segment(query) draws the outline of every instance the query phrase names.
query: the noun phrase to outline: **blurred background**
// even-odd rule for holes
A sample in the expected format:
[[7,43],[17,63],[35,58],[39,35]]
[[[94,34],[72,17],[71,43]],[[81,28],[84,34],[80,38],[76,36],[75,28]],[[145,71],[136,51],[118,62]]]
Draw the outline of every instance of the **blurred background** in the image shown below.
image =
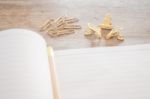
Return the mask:
[[[81,48],[93,47],[110,46],[132,45],[150,43],[150,0],[0,0],[0,30],[3,30],[13,28],[23,28],[32,30],[37,32],[45,38],[48,44],[48,45],[52,46],[56,50],[64,49]],[[125,41],[124,42],[120,42],[115,40],[102,40],[104,39],[98,40],[90,40],[84,37],[84,33],[88,22],[93,24],[96,25],[100,25],[106,13],[111,13],[113,25],[118,26],[122,28],[122,33],[125,37]],[[61,17],[62,16],[66,16],[79,18],[80,22],[78,23],[82,26],[82,30],[78,31],[74,34],[64,36],[55,38],[50,37],[47,33],[44,33],[39,31],[44,22],[49,19]]]

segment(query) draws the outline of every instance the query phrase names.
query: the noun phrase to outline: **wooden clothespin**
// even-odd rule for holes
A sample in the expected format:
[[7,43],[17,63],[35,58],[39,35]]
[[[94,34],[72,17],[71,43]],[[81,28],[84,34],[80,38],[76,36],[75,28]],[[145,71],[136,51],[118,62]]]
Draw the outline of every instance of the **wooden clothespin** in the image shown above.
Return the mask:
[[98,27],[93,26],[92,24],[88,23],[88,28],[86,32],[85,31],[85,36],[92,35],[92,34],[96,35],[96,37],[100,39],[101,37],[101,29]]
[[120,31],[117,29],[113,29],[110,31],[111,32],[107,34],[106,37],[107,40],[112,38],[114,37],[118,38],[116,39],[122,41],[124,40],[123,36],[122,36]]
[[112,29],[113,28],[112,23],[111,15],[110,14],[106,14],[102,23],[100,26],[102,29]]

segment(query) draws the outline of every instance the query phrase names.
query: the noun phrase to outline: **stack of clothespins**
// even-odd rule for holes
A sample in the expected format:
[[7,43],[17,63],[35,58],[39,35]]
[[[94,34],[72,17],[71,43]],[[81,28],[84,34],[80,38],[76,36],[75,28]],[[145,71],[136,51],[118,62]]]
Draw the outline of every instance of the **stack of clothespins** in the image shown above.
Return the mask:
[[41,31],[45,31],[46,32],[51,36],[53,37],[60,36],[62,35],[75,33],[75,30],[81,29],[81,26],[79,25],[74,24],[77,23],[79,20],[76,18],[61,17],[57,19],[51,19],[46,22],[41,29]]
[[96,37],[100,39],[102,36],[102,30],[101,32],[102,29],[109,30],[111,31],[106,35],[105,39],[107,39],[107,40],[112,38],[116,38],[118,40],[123,41],[124,39],[122,35],[121,34],[120,29],[115,28],[112,26],[112,22],[111,15],[110,14],[106,14],[106,17],[105,15],[104,20],[100,26],[93,26],[92,24],[88,23],[88,28],[85,33],[85,36],[95,35]]

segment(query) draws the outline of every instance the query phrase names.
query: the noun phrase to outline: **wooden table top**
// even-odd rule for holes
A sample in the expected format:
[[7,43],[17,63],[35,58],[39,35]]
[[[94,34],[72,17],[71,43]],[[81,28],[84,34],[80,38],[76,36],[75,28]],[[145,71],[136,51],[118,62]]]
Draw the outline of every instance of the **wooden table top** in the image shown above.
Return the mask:
[[[46,40],[48,44],[48,45],[52,46],[55,50],[68,49],[84,48],[91,47],[114,46],[116,46],[142,44],[150,43],[150,0],[0,0],[0,30],[3,30],[13,28],[23,28],[32,30],[37,32],[43,36]],[[112,17],[113,25],[118,26],[123,28],[122,33],[125,37],[125,41],[121,42],[114,40],[103,40],[105,39],[97,40],[87,39],[84,35],[85,30],[87,26],[88,21],[89,22],[95,25],[99,25],[102,21],[106,13],[111,13]],[[82,30],[78,31],[74,34],[69,35],[55,38],[51,38],[47,33],[43,33],[39,31],[44,22],[50,18],[57,18],[66,15],[67,15],[71,17],[76,17],[80,19],[80,23],[82,27]],[[68,86],[62,85],[60,85],[67,89],[62,90],[61,91],[68,93],[71,91],[66,88],[72,86],[72,82],[76,81],[72,78],[68,84]],[[64,69],[59,68],[59,69],[62,73],[69,70],[70,69],[66,68],[61,67]],[[71,66],[69,74],[70,73],[76,74],[73,70],[75,68],[79,68],[77,67],[72,67]],[[98,99],[97,94],[98,96],[98,92],[96,92],[94,96],[90,96],[89,98],[94,98]],[[69,96],[73,99],[76,99],[76,97],[72,97],[77,93],[71,93]],[[62,99],[66,99],[63,97],[68,97],[67,94],[62,94]],[[62,78],[61,82],[65,79],[67,78]],[[90,84],[96,84],[91,81]],[[98,74],[93,71],[94,75]],[[93,67],[96,71],[98,69],[94,67]],[[82,94],[81,89],[78,93],[81,92],[80,94]],[[83,79],[82,79],[82,81],[87,81]],[[83,96],[81,96],[81,99],[83,99]],[[61,74],[57,76],[64,75],[62,74]],[[86,93],[85,93],[82,95],[86,95]],[[73,86],[74,88],[77,86]],[[82,69],[81,72],[82,74]],[[82,89],[84,88],[83,86]]]
[[[95,0],[0,0],[0,30],[3,30],[11,28],[23,28],[32,30],[37,32],[42,35],[46,39],[47,43],[53,47],[57,50],[63,49],[82,48],[102,46],[114,46],[141,44],[150,43],[150,0]],[[111,13],[112,17],[113,25],[118,26],[123,28],[122,33],[125,37],[125,41],[124,42],[120,42],[115,40],[103,40],[105,39],[97,40],[87,39],[84,35],[85,30],[88,22],[93,24],[95,25],[99,25],[102,21],[106,13]],[[78,31],[74,34],[64,36],[55,38],[51,38],[47,33],[43,33],[39,32],[40,28],[44,22],[50,18],[57,18],[66,15],[72,17],[76,17],[80,19],[80,23],[82,27],[82,30]]]

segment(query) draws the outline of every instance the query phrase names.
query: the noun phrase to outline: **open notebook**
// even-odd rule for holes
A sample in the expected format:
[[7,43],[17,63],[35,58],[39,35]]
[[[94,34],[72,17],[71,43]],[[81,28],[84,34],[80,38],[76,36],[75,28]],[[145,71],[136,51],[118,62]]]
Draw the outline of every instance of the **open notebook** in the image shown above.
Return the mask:
[[11,29],[13,30],[8,30],[0,32],[0,99],[55,99],[59,99],[54,92],[55,91],[56,92],[57,91],[53,85],[57,85],[52,82],[56,82],[54,76],[54,69],[52,61],[51,60],[53,59],[48,59],[48,54],[47,45],[45,41],[42,37],[35,33],[31,31],[19,29]]
[[[118,47],[96,48],[81,49],[73,50],[69,50],[55,51],[55,60],[59,74],[59,78],[62,90],[61,89],[63,99],[101,99],[150,99],[150,45],[141,45],[139,46],[130,46]],[[54,99],[53,80],[53,72],[50,67],[53,65],[48,58],[47,47],[46,43],[42,37],[35,33],[30,31],[24,30],[14,29],[0,32],[0,99]]]
[[69,50],[55,51],[55,58],[56,66],[59,68],[57,69],[61,75],[59,76],[61,85],[64,85],[60,87],[65,90],[61,91],[62,94],[62,98],[67,99],[150,99],[150,44],[146,45],[125,46],[117,47],[111,47],[91,48],[81,49]]

